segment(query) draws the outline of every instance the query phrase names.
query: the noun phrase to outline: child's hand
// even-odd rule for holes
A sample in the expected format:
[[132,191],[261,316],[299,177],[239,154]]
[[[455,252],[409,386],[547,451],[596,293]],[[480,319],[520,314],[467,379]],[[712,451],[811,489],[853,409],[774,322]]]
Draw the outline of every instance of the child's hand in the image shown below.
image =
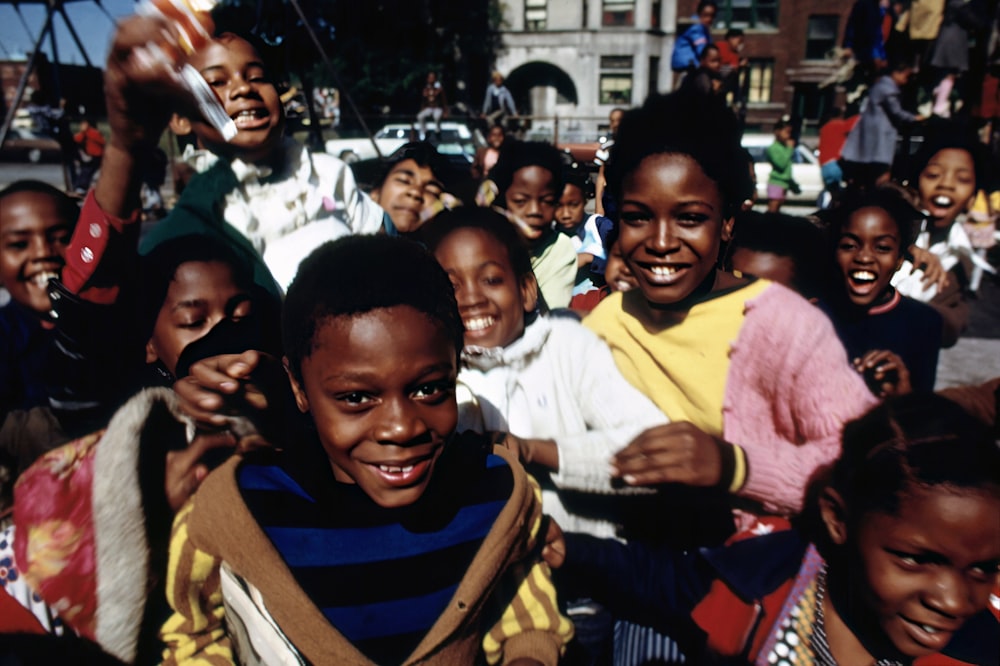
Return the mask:
[[566,545],[564,536],[562,530],[554,520],[550,519],[545,537],[545,545],[541,553],[543,559],[551,568],[556,569],[560,568],[565,561],[566,555]]
[[[133,16],[121,22],[114,36],[104,76],[108,118],[111,128],[111,144],[128,152],[139,146],[154,144],[166,126],[178,100],[187,100],[190,96],[180,85],[175,70],[181,49],[178,45],[176,29],[161,21],[146,17]],[[158,45],[160,52],[151,51],[149,45]]]
[[498,443],[506,448],[517,456],[522,465],[535,464],[554,470],[558,470],[558,448],[554,440],[546,439],[525,439],[509,433],[497,433],[504,436]]
[[174,512],[178,511],[197,489],[209,472],[209,467],[201,461],[208,451],[227,447],[234,450],[237,442],[232,433],[225,432],[198,435],[186,449],[167,452],[164,488],[169,505]]
[[912,391],[908,369],[899,356],[888,350],[873,350],[866,353],[863,357],[854,359],[853,364],[856,370],[862,374],[868,384],[878,396],[883,398],[904,395]]
[[255,415],[268,409],[271,405],[270,395],[276,390],[284,375],[278,360],[262,352],[250,350],[239,354],[227,354],[204,359],[191,366],[190,375],[174,383],[174,390],[181,402],[181,409],[199,424],[214,429],[225,424],[234,412],[249,417],[256,422]]
[[913,245],[909,248],[909,252],[913,259],[912,263],[914,267],[923,271],[924,275],[922,282],[925,288],[936,285],[939,292],[943,291],[949,284],[950,280],[949,273],[944,268],[939,257],[928,250]]
[[611,475],[630,485],[653,485],[667,483],[680,483],[696,486],[716,486],[721,482],[722,461],[718,442],[692,423],[684,421],[655,426],[638,435],[628,446],[613,457]]

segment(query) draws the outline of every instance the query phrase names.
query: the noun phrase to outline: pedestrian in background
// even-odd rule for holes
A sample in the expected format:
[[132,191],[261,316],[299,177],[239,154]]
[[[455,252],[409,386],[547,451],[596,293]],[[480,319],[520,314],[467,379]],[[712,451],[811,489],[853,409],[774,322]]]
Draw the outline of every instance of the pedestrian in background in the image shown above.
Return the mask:
[[96,122],[91,118],[86,118],[81,122],[80,129],[73,137],[78,150],[78,165],[74,187],[75,191],[79,194],[85,194],[90,188],[95,174],[100,167],[106,141],[100,130],[96,126]]

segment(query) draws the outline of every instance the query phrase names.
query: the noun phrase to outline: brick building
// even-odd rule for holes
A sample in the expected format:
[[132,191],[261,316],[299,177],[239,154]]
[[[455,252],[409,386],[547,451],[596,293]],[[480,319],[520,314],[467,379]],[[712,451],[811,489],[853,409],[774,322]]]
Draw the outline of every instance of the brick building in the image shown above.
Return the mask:
[[[698,0],[508,0],[503,3],[502,50],[496,64],[517,98],[520,112],[538,117],[532,127],[545,126],[547,117],[559,115],[562,129],[584,135],[598,132],[612,107],[639,105],[650,92],[670,90],[674,85],[669,63],[675,37],[690,25]],[[742,28],[746,32],[746,55],[751,59],[748,128],[767,129],[781,114],[790,113],[802,120],[807,133],[834,100],[837,91],[832,86],[821,89],[819,84],[833,73],[837,64],[826,57],[840,43],[853,0],[718,0],[718,18],[713,32],[720,41],[729,26]]]
[[[719,11],[713,33],[721,41],[728,27],[738,27],[744,30],[746,38],[744,53],[750,60],[750,81],[747,126],[768,129],[781,114],[788,113],[802,121],[807,132],[813,128],[825,110],[834,103],[837,92],[834,86],[820,88],[820,84],[836,70],[836,63],[828,57],[833,48],[842,44],[845,24],[855,0],[718,0]],[[699,0],[677,0],[678,34],[689,25]]]

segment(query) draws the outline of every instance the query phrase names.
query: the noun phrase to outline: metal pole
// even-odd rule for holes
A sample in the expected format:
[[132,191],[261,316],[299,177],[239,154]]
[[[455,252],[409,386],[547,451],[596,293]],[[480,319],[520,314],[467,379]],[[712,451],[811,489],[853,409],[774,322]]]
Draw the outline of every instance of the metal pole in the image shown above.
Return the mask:
[[35,64],[41,45],[45,38],[47,33],[51,28],[52,20],[52,13],[50,10],[47,14],[46,21],[40,33],[19,83],[10,107],[7,112],[6,116],[0,129],[0,147],[3,144],[12,125],[18,107],[23,99],[24,93],[31,74],[34,69]]
[[63,4],[60,4],[58,9],[63,18],[64,22],[70,33],[85,62],[88,67],[93,67],[88,55],[77,33],[66,12]]

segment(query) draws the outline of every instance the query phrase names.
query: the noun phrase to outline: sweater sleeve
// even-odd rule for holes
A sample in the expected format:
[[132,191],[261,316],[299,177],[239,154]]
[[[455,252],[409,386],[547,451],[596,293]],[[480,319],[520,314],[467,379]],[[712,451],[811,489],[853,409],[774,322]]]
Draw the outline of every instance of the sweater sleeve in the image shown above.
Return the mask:
[[845,423],[859,416],[877,403],[860,376],[849,364],[846,353],[829,320],[815,307],[780,285],[771,285],[748,310],[745,324],[735,345],[725,407],[726,439],[740,446],[746,454],[747,480],[737,493],[761,502],[768,511],[786,515],[801,511],[806,485],[816,469],[833,461],[841,451],[840,437]]
[[[528,513],[536,516],[531,528],[529,548],[532,555],[531,560],[522,565],[528,570],[518,574],[519,581],[516,593],[504,610],[500,619],[485,635],[482,642],[482,648],[490,665],[509,663],[520,658],[531,658],[544,664],[556,666],[566,645],[573,636],[573,624],[559,612],[556,592],[551,579],[551,571],[538,555],[537,540],[546,538],[540,531],[543,522],[541,512],[529,508]],[[541,491],[534,479],[529,477],[535,505],[541,505]]]
[[170,545],[166,586],[168,603],[174,612],[161,629],[160,636],[165,644],[163,664],[167,666],[186,664],[193,666],[210,666],[229,665],[234,663],[229,641],[223,624],[224,610],[219,572],[221,561],[199,549],[190,541],[189,522],[196,503],[193,499],[180,511],[175,519]]
[[[551,340],[568,358],[562,365],[568,374],[566,379],[567,389],[573,391],[589,427],[585,432],[569,433],[555,437],[559,455],[559,470],[550,477],[558,487],[587,492],[613,492],[608,463],[612,455],[626,446],[645,429],[670,422],[652,401],[625,379],[619,370],[606,343],[590,330],[574,322],[553,320],[553,333],[559,333],[558,338]],[[635,488],[625,488],[622,492],[635,493]]]

